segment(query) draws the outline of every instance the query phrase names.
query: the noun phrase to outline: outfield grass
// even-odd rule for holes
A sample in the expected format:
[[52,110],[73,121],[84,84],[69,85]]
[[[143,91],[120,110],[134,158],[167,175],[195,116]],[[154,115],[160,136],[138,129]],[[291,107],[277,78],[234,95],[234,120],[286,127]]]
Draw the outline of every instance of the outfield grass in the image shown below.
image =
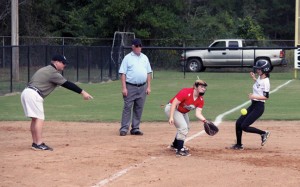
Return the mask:
[[[247,94],[252,92],[252,81],[249,76],[248,72],[242,73],[207,72],[195,73],[186,73],[185,78],[183,72],[165,71],[156,71],[152,83],[152,92],[147,98],[142,120],[145,121],[168,121],[161,106],[165,104],[183,87],[191,87],[197,76],[208,83],[207,93],[205,95],[205,106],[203,112],[207,119],[213,120],[219,115],[247,101]],[[49,96],[45,100],[44,104],[46,116],[46,120],[66,121],[113,122],[118,122],[121,118],[123,103],[120,80],[111,82],[92,84],[80,84],[80,86],[94,96],[94,100],[88,101],[83,100],[81,96],[64,88],[58,88]],[[300,87],[299,80],[294,80],[288,85],[282,88],[278,91],[270,95],[270,99],[266,102],[266,110],[261,119],[266,120],[300,120],[298,108],[298,98]],[[27,120],[24,116],[20,100],[20,94],[10,96],[0,96],[0,121]],[[293,79],[293,73],[271,73],[271,89],[273,89],[289,80]],[[235,120],[240,116],[238,111],[224,117],[224,120]],[[190,114],[191,120],[195,120],[194,112]]]

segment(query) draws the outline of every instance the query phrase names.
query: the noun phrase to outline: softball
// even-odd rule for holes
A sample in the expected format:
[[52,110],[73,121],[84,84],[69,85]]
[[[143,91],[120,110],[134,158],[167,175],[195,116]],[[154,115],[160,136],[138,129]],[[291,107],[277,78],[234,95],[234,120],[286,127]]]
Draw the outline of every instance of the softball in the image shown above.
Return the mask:
[[244,108],[242,109],[240,110],[242,111],[240,111],[242,115],[246,115],[247,114],[247,110]]

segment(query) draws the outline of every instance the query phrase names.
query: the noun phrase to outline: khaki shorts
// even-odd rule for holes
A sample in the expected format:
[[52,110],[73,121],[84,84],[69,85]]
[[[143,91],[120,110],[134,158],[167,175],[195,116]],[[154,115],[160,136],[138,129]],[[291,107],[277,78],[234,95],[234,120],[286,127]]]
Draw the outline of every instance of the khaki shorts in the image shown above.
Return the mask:
[[43,104],[44,100],[36,91],[29,88],[25,88],[22,93],[21,96],[21,101],[25,115],[26,117],[42,119],[43,120],[45,119],[44,110]]

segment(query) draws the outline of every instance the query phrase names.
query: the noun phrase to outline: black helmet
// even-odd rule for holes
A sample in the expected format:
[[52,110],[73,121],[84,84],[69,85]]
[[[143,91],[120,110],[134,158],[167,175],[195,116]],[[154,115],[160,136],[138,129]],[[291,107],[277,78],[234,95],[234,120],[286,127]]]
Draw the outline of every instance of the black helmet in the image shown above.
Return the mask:
[[256,69],[260,69],[263,73],[270,73],[272,71],[272,67],[268,60],[262,59],[261,59],[257,61],[255,65],[254,67],[253,65],[253,70],[255,73]]

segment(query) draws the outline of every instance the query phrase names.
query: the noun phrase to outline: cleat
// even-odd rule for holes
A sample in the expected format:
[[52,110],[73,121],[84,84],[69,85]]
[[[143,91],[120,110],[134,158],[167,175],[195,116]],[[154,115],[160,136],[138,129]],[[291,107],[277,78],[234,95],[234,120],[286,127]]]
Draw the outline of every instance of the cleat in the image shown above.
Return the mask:
[[37,144],[36,143],[32,143],[31,149],[32,148],[34,151],[36,148]]
[[176,153],[176,156],[190,156],[191,154],[183,148],[182,149],[178,151],[177,149]]
[[264,146],[267,141],[268,137],[269,139],[270,133],[271,132],[266,131],[266,133],[261,135],[262,143],[261,141],[261,146]]
[[48,146],[44,143],[43,143],[39,145],[38,145],[34,143],[32,143],[32,149],[35,150],[46,150],[53,151],[53,148],[52,148]]
[[233,144],[230,148],[229,146],[229,149],[238,150],[244,150],[244,149],[243,145],[234,144],[234,146]]
[[127,134],[127,132],[123,131],[121,131],[120,134],[120,136],[126,136]]
[[133,135],[143,135],[143,132],[139,131],[134,131],[136,132],[130,132],[132,136]]
[[[177,148],[172,144],[167,147],[167,148],[174,151],[177,151]],[[188,149],[185,145],[183,148],[185,151],[189,152],[189,147]]]

